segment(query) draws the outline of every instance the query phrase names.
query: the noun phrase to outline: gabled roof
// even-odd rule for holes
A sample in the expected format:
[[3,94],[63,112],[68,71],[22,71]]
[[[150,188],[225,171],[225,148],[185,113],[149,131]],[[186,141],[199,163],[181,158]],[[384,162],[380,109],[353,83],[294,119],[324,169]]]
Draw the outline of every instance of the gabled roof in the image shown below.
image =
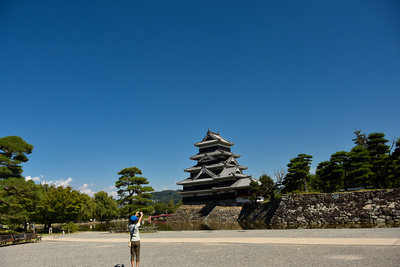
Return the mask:
[[240,158],[241,156],[237,154],[219,149],[212,152],[197,154],[189,158],[192,160],[198,160],[204,157],[204,156],[208,156],[217,157],[222,155],[225,156],[232,156],[236,158]]
[[187,185],[200,184],[204,184],[213,183],[216,181],[212,178],[206,178],[194,180],[190,179],[192,178],[188,178],[186,179],[175,183],[178,185]]
[[[215,163],[210,165],[206,165],[209,170],[213,170],[225,168],[229,168],[236,167],[240,169],[241,170],[247,170],[248,168],[248,167],[240,165],[236,165],[224,163],[225,162],[221,162],[219,163]],[[205,166],[205,165],[201,166],[195,166],[184,169],[185,172],[188,172],[193,173],[198,171],[203,167]]]
[[195,180],[199,178],[202,174],[206,174],[210,176],[212,178],[216,177],[216,174],[210,170],[205,166],[202,166],[201,170],[199,172],[196,176],[191,179],[194,180]]
[[250,176],[244,178],[242,178],[238,180],[233,184],[230,186],[219,188],[217,189],[221,190],[222,189],[226,190],[231,189],[237,189],[246,188],[250,187],[250,183],[253,181],[255,181],[259,183],[259,181]]
[[235,190],[242,189],[246,189],[250,187],[250,183],[253,181],[260,183],[258,180],[250,176],[238,179],[235,183],[229,186],[221,187],[213,187],[210,189],[201,190],[187,191],[182,191],[177,193],[181,195],[193,194],[208,193],[222,191]]
[[235,144],[225,139],[218,133],[211,132],[209,129],[206,135],[203,139],[203,140],[199,142],[194,144],[195,146],[200,147],[208,146],[212,145],[219,144],[230,147],[234,145]]
[[[210,169],[221,169],[224,165],[224,163],[220,162],[221,163],[210,164],[212,165],[207,165],[207,168]],[[186,172],[194,172],[198,171],[206,165],[202,165],[204,166],[194,166],[183,170]]]
[[244,175],[240,169],[236,166],[231,166],[233,167],[225,167],[219,175],[219,177],[223,177],[236,176]]
[[[202,166],[200,171],[198,172],[196,176],[188,178],[179,182],[177,182],[178,185],[191,184],[195,184],[209,182],[213,182],[219,180],[241,179],[243,178],[252,177],[243,173],[240,167],[241,166],[229,166],[225,164],[223,169],[220,174],[216,174],[208,168],[210,167],[208,166]],[[206,174],[210,177],[203,178],[205,177],[199,178],[202,174]]]
[[205,155],[197,161],[200,162],[205,162],[212,161],[216,160],[216,158],[207,154],[203,154]]
[[241,169],[239,170],[247,170],[248,168],[248,167],[240,165],[239,165],[234,156],[232,156],[228,158],[225,162],[225,164],[236,166],[239,168]]

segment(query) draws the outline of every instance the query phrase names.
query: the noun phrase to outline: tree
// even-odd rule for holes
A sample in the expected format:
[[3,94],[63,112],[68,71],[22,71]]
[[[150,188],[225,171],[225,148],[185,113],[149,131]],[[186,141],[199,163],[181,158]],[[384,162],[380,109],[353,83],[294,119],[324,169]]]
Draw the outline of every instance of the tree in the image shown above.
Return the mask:
[[367,134],[363,134],[362,135],[361,130],[356,130],[355,129],[354,134],[356,134],[356,138],[351,140],[355,142],[356,146],[361,146],[365,148],[367,148],[367,143],[368,139],[366,135]]
[[154,211],[153,215],[167,214],[165,213],[167,213],[167,205],[169,204],[159,202],[155,202],[157,203],[154,203]]
[[29,160],[26,155],[31,153],[33,149],[33,146],[24,141],[21,137],[15,136],[8,136],[6,137],[0,138],[0,179],[4,179],[12,177],[18,178],[22,178],[22,167],[20,164]]
[[329,161],[323,161],[318,164],[316,171],[316,181],[314,181],[314,186],[316,186],[321,190],[324,192],[334,192],[335,190],[335,182],[332,177],[333,168],[333,164]]
[[368,150],[362,146],[355,146],[348,155],[350,167],[349,168],[349,186],[356,187],[361,187],[359,186],[366,187],[372,185],[370,179],[373,174],[371,170],[372,165],[370,163],[370,154]]
[[283,177],[285,172],[281,170],[277,171],[274,170],[275,174],[277,177],[278,181],[274,182],[273,178],[264,173],[259,179],[258,181],[252,181],[250,184],[250,192],[253,196],[249,198],[255,202],[261,199],[261,197],[263,197],[265,201],[266,200],[274,201],[275,199],[276,190],[281,186],[281,177]]
[[115,200],[112,196],[108,196],[107,192],[102,191],[100,191],[94,194],[95,212],[95,216],[98,220],[103,221],[104,219],[108,220],[116,216],[117,212],[118,206]]
[[11,229],[15,229],[19,227],[23,224],[26,230],[26,222],[31,221],[35,208],[40,199],[40,192],[38,187],[32,180],[28,181],[24,179],[16,178],[7,178],[9,179],[0,180],[0,223],[8,225]]
[[57,187],[54,185],[43,184],[41,188],[43,196],[36,209],[35,217],[38,222],[45,224],[45,228],[50,228],[52,223],[63,223],[71,221],[76,221],[80,216],[82,207],[85,202],[85,197],[82,197],[83,194],[69,186],[65,187],[61,186]]
[[262,200],[262,193],[260,185],[262,183],[259,181],[251,181],[250,183],[250,187],[249,191],[251,195],[249,198],[252,201],[256,202],[260,200]]
[[400,138],[398,138],[395,142],[395,148],[393,152],[390,156],[390,171],[388,177],[390,181],[392,189],[393,188],[395,188],[400,187]]
[[137,211],[141,211],[147,213],[152,213],[154,208],[150,205],[152,196],[150,192],[155,190],[150,186],[143,186],[149,184],[147,178],[136,175],[142,175],[142,171],[136,167],[129,167],[121,170],[117,175],[121,175],[116,183],[116,187],[119,189],[118,194],[120,198],[117,202],[121,208],[121,212],[129,216],[133,215]]
[[333,186],[335,191],[341,187],[343,186],[346,192],[348,188],[348,182],[347,178],[349,169],[349,163],[348,152],[344,151],[339,151],[331,155],[330,161],[333,166],[332,167],[332,177],[331,182]]
[[95,203],[94,198],[93,198],[86,194],[82,194],[81,197],[82,202],[81,205],[77,219],[77,221],[88,221],[92,218],[95,218]]
[[172,198],[174,202],[174,203],[178,203],[182,201],[182,196],[178,194],[178,191],[176,190],[165,190],[157,192],[152,192],[153,199],[155,202],[168,204],[169,203]]
[[316,172],[317,180],[319,180],[319,185],[320,189],[324,192],[334,192],[343,187],[344,187],[347,192],[348,186],[348,174],[349,170],[348,169],[349,166],[348,153],[344,151],[340,151],[331,155],[330,161],[324,161],[318,164]]
[[172,198],[169,203],[168,203],[166,208],[167,214],[171,214],[174,213],[177,208],[176,207]]
[[284,187],[282,192],[290,192],[303,189],[306,192],[308,192],[307,184],[308,178],[310,174],[310,167],[312,159],[312,155],[300,154],[295,158],[291,159],[288,165],[288,169],[287,173],[283,182]]
[[370,154],[371,165],[372,165],[371,169],[373,173],[373,181],[376,188],[387,188],[386,178],[387,174],[389,158],[390,147],[385,144],[389,141],[383,137],[386,136],[382,133],[372,133],[368,135],[367,148]]
[[276,180],[276,189],[279,189],[282,185],[282,183],[286,175],[286,170],[283,168],[281,168],[277,170],[274,169],[274,173]]
[[261,183],[260,188],[261,186],[261,191],[263,195],[265,200],[275,201],[275,192],[277,188],[277,185],[271,177],[265,174],[263,174],[259,179]]

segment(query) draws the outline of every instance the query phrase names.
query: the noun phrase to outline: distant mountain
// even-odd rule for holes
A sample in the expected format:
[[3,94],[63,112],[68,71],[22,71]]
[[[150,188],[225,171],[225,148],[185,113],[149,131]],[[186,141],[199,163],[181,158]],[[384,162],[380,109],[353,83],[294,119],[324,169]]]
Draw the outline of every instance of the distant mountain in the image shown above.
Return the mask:
[[178,195],[178,190],[164,190],[160,192],[152,192],[151,194],[153,195],[153,199],[155,202],[168,204],[172,198],[173,200],[175,205],[181,201],[182,200],[182,196]]

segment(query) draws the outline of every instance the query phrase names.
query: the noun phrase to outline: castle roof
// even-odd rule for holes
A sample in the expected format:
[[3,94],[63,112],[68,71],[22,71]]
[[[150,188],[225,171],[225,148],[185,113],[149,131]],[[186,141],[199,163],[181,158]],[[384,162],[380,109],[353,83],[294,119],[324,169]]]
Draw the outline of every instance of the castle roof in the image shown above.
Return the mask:
[[216,174],[211,170],[210,170],[209,166],[202,166],[200,170],[195,177],[190,177],[182,181],[176,183],[179,185],[191,185],[198,184],[211,183],[224,180],[238,179],[242,178],[246,178],[250,177],[242,172],[240,167],[238,166],[232,166],[224,165],[224,167],[220,174]]
[[209,189],[190,191],[182,191],[178,192],[178,194],[183,195],[200,194],[209,193],[213,193],[222,191],[226,191],[242,189],[249,188],[251,182],[254,181],[259,183],[260,182],[256,179],[252,178],[251,176],[247,176],[238,180],[233,184],[229,186],[223,187],[213,187]]
[[[239,165],[235,159],[233,155],[226,160],[227,161],[215,163],[213,164],[207,165],[207,168],[211,170],[216,169],[218,169],[236,166],[241,170],[245,170],[249,169],[245,166]],[[203,166],[194,166],[183,170],[186,172],[195,172],[199,171],[202,167]],[[199,162],[202,162],[202,159],[200,159]],[[213,159],[212,157],[210,160]]]
[[204,153],[200,153],[195,155],[189,158],[192,160],[198,160],[206,156],[212,157],[225,156],[233,156],[236,158],[240,158],[241,156],[237,154],[231,152],[218,149],[212,152]]
[[195,146],[200,147],[204,147],[218,144],[230,147],[234,145],[235,144],[225,139],[218,133],[211,132],[209,129],[206,135],[203,139],[203,140],[199,142],[194,144]]

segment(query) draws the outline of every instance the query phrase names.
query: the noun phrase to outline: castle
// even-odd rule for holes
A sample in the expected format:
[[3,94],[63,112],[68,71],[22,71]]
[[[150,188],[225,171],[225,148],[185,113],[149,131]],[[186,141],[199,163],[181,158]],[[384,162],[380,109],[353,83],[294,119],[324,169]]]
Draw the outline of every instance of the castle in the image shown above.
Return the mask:
[[193,144],[199,148],[199,153],[189,158],[198,162],[192,167],[186,169],[183,171],[190,173],[190,177],[177,183],[177,185],[182,185],[184,189],[178,193],[183,196],[182,200],[183,204],[198,204],[211,203],[227,205],[239,203],[248,202],[251,195],[249,191],[251,181],[259,181],[243,173],[243,170],[247,170],[246,166],[239,165],[237,161],[241,156],[231,152],[231,147],[235,144],[222,137],[219,133],[214,133],[209,130],[201,142]]

